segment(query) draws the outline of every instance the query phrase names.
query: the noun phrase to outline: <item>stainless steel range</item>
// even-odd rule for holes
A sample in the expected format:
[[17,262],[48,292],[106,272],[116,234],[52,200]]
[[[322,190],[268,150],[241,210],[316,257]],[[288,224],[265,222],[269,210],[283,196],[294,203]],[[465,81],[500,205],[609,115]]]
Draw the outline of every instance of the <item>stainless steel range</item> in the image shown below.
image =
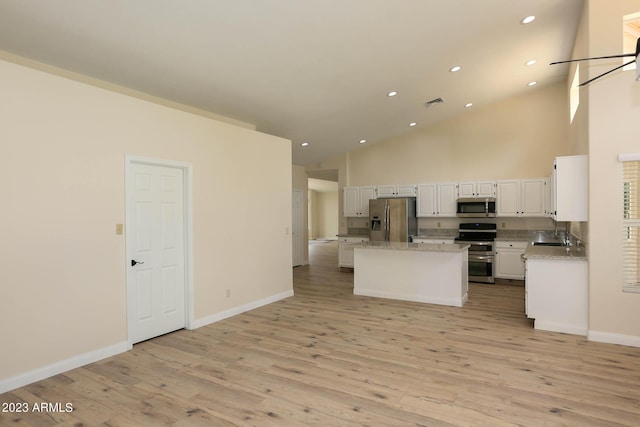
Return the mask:
[[461,223],[459,226],[459,236],[454,240],[457,243],[469,244],[468,257],[469,281],[474,282],[491,283],[495,283],[494,272],[494,244],[497,233],[497,228],[495,223]]

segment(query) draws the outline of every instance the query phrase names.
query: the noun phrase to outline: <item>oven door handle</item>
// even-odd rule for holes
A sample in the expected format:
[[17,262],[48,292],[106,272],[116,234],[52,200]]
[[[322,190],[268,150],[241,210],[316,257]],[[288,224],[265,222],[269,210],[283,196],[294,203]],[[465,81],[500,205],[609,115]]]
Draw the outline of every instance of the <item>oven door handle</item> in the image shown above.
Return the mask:
[[485,261],[488,263],[493,263],[494,257],[495,256],[481,256],[469,255],[468,258],[469,261]]

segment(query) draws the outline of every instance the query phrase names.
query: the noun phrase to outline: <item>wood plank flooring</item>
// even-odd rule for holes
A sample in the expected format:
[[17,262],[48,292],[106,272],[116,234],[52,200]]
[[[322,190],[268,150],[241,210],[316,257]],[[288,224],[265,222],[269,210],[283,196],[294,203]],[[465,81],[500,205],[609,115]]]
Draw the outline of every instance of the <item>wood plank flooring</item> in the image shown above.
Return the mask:
[[0,413],[0,425],[43,426],[150,426],[163,425],[186,426],[356,426],[640,426],[640,349],[590,342],[582,337],[534,330],[524,314],[523,286],[470,284],[470,299],[464,307],[458,308],[353,296],[353,273],[337,270],[337,242],[310,245],[310,265],[294,269],[295,297],[192,331],[180,331],[135,345],[134,350],[1,395],[0,403],[71,402],[73,413]]

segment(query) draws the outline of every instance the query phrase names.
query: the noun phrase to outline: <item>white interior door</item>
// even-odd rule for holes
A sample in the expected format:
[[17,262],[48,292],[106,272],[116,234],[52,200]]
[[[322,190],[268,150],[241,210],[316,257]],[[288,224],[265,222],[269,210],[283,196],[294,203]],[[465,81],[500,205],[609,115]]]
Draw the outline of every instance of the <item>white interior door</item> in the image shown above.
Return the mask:
[[128,192],[127,211],[127,228],[128,248],[127,270],[129,339],[133,343],[145,340],[186,327],[185,268],[185,229],[184,170],[179,168],[133,163],[127,179]]
[[302,190],[294,189],[293,191],[292,206],[292,258],[293,256],[292,265],[295,267],[303,264],[304,262],[304,195]]

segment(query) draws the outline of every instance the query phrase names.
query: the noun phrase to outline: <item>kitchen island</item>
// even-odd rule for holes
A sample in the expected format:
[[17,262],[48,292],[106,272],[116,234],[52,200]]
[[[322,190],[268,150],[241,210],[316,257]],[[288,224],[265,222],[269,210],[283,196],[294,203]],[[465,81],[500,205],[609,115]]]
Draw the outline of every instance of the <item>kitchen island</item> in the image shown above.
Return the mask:
[[468,244],[425,244],[401,242],[365,242],[354,247],[354,294],[359,295],[462,307],[468,298]]

